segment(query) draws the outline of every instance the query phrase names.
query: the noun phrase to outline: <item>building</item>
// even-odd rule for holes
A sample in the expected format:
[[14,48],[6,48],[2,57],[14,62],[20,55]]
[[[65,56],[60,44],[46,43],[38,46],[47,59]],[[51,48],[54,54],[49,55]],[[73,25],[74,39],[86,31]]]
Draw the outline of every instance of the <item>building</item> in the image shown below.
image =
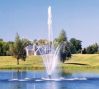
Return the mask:
[[40,55],[47,54],[51,51],[51,47],[48,45],[41,45],[35,44],[33,45],[29,45],[25,48],[27,56],[34,55]]

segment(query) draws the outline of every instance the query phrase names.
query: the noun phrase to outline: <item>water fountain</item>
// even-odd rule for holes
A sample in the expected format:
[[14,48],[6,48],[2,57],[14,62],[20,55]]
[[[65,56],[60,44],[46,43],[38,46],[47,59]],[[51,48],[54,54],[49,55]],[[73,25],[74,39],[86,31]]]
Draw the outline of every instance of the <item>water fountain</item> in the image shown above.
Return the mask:
[[40,51],[39,49],[42,58],[43,60],[43,62],[45,66],[45,68],[49,78],[52,78],[52,75],[55,74],[57,67],[57,66],[59,62],[59,51],[60,47],[58,46],[59,47],[55,48],[53,42],[53,37],[52,24],[52,17],[51,6],[49,6],[48,9],[48,43],[47,44],[42,46],[41,48],[40,46]]
[[[48,43],[46,43],[46,44],[41,46],[40,44],[40,46],[35,44],[34,44],[32,49],[30,49],[34,51],[34,53],[35,53],[39,52],[43,60],[44,65],[48,76],[50,78],[52,78],[52,75],[57,73],[54,72],[57,72],[57,68],[59,61],[59,53],[60,47],[59,45],[56,49],[54,46],[53,42],[53,38],[52,23],[52,15],[51,6],[49,6],[48,9]],[[28,55],[28,47],[26,47],[27,57]],[[36,51],[35,49],[36,46]]]
[[[67,80],[65,81],[70,80],[86,80],[86,78],[69,78],[65,79],[65,78],[59,76],[60,71],[59,67],[60,59],[59,61],[60,56],[59,58],[59,52],[61,47],[60,43],[57,47],[54,47],[53,38],[52,23],[52,15],[51,6],[49,6],[48,9],[48,43],[47,43],[44,45],[39,45],[41,46],[37,45],[35,45],[35,43],[33,48],[35,49],[36,46],[36,48],[35,52],[39,52],[42,58],[45,68],[45,70],[47,74],[47,78],[42,78],[35,80],[35,77],[33,80],[37,81],[36,82],[48,80],[58,81],[62,81]],[[26,78],[25,77],[25,81],[30,80],[32,79]],[[22,79],[21,81],[23,81]]]

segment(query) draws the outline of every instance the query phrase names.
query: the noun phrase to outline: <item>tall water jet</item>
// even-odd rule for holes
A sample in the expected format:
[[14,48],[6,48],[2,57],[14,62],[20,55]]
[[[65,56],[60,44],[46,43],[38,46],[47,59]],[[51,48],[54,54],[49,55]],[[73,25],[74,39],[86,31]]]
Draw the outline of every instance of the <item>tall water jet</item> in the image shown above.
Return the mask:
[[39,51],[39,53],[40,53],[43,60],[44,65],[48,76],[50,78],[52,78],[52,75],[56,73],[55,72],[57,68],[57,66],[59,62],[59,54],[58,56],[60,48],[60,47],[59,45],[56,49],[54,46],[53,42],[53,38],[52,23],[52,15],[51,6],[49,6],[48,9],[48,24],[47,22],[48,26],[48,43],[44,44],[46,45],[37,46],[37,51]]
[[49,43],[52,42],[53,42],[53,37],[52,24],[52,17],[51,6],[49,6],[48,9],[48,39]]
[[59,46],[56,48],[54,47],[53,42],[53,37],[52,24],[52,15],[51,6],[49,6],[48,9],[48,44],[45,45],[41,47],[39,51],[40,51],[43,61],[44,65],[45,65],[46,71],[48,75],[49,78],[52,78],[52,76],[56,70],[57,66],[59,62],[59,57],[58,56],[60,47]]

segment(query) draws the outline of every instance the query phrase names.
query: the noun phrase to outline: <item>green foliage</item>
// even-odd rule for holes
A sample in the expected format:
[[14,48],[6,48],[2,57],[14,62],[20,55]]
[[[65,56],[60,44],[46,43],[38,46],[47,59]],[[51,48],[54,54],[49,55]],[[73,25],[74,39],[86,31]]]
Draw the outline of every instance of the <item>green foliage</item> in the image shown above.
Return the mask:
[[71,38],[70,41],[71,45],[72,43],[73,53],[81,53],[82,46],[81,43],[83,41],[78,40],[74,38]]
[[67,41],[67,38],[65,30],[62,29],[60,33],[58,38],[55,40],[60,44],[65,41]]
[[86,54],[87,52],[86,48],[82,49],[82,54]]
[[10,56],[11,54],[10,49],[10,45],[14,42],[4,42],[3,40],[1,41],[0,42],[0,56]]
[[86,53],[89,54],[93,54],[98,53],[99,49],[98,51],[99,47],[97,43],[96,43],[94,44],[93,44],[87,47],[86,49]]
[[1,39],[0,37],[0,41],[3,41],[2,37]]
[[13,55],[17,60],[17,64],[19,64],[19,59],[22,59],[24,62],[26,58],[26,54],[25,47],[29,44],[28,40],[24,39],[20,39],[20,37],[17,33],[14,44],[12,47],[12,51]]
[[76,53],[76,49],[74,45],[70,42],[69,41],[69,45],[71,54],[75,54]]
[[44,45],[48,43],[48,41],[44,39],[41,39],[36,42],[34,42],[39,44],[37,45]]
[[68,42],[65,30],[61,30],[61,31],[58,38],[57,37],[54,41],[55,48],[56,47],[59,45],[60,45],[60,59],[63,63],[66,59],[67,60],[71,57],[70,46],[69,42]]
[[0,41],[0,56],[3,56],[4,54],[4,45],[3,47],[4,43],[3,41]]
[[60,55],[60,59],[64,64],[64,61],[69,59],[70,58],[71,58],[70,46],[69,42],[64,42],[61,44]]

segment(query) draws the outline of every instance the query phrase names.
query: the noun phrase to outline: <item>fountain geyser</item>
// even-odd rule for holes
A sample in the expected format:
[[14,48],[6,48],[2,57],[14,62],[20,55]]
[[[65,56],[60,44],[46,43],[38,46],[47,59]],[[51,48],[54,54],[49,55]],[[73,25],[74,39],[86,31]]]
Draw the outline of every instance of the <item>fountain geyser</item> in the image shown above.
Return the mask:
[[49,6],[48,9],[48,37],[49,43],[50,41],[53,42],[53,38],[52,25],[52,17],[51,6]]
[[52,24],[52,17],[51,6],[49,6],[48,9],[48,43],[47,44],[42,46],[40,50],[39,50],[43,60],[43,62],[45,66],[45,68],[49,78],[52,78],[52,75],[55,74],[57,67],[57,66],[59,62],[59,54],[58,56],[60,47],[59,46],[56,48],[54,47],[53,42],[53,37]]

